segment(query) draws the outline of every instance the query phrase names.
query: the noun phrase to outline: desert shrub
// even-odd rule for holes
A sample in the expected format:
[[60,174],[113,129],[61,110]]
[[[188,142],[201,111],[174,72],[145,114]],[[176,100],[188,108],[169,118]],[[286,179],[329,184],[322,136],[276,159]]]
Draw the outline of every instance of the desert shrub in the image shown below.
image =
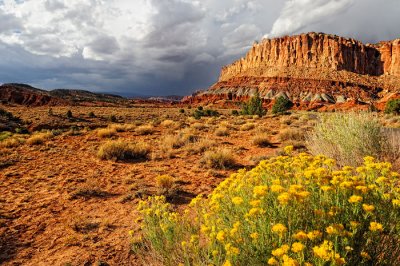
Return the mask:
[[97,132],[97,136],[101,138],[110,138],[116,135],[117,131],[113,128],[108,127],[108,128],[99,129]]
[[185,110],[184,109],[180,109],[179,112],[179,113],[184,114],[185,112]]
[[205,109],[201,106],[199,106],[198,105],[197,110],[201,111]]
[[240,127],[241,132],[242,131],[247,131],[251,130],[255,128],[255,124],[253,123],[247,123],[243,125]]
[[284,142],[285,141],[305,141],[306,136],[304,130],[299,129],[295,128],[285,128],[279,132],[279,137],[280,141]]
[[259,147],[268,147],[272,145],[271,141],[270,140],[270,136],[267,134],[263,133],[259,133],[255,135],[254,135],[251,140],[252,144]]
[[149,135],[153,134],[155,130],[153,126],[151,125],[144,125],[137,127],[135,130],[136,133],[140,135]]
[[246,115],[257,115],[260,117],[266,114],[266,110],[263,108],[262,103],[263,103],[259,93],[257,93],[252,97],[250,98],[248,102],[243,104],[241,112],[241,114]]
[[390,114],[395,114],[399,115],[400,113],[400,99],[392,99],[387,102],[385,108],[385,113]]
[[[167,203],[164,197],[156,196],[140,202],[138,207],[143,219],[140,231],[130,232],[133,237],[133,250],[140,255],[153,254],[152,258],[158,258],[162,265],[341,265],[398,265],[400,244],[400,189],[394,189],[399,179],[399,174],[391,171],[390,164],[377,162],[371,157],[366,157],[361,165],[357,168],[347,166],[338,171],[334,169],[335,161],[323,156],[311,156],[303,153],[296,156],[281,156],[268,159],[249,171],[241,170],[225,180],[206,198],[200,195],[193,200],[183,213],[175,211],[173,207]],[[285,150],[290,154],[290,146]]]
[[42,133],[37,133],[33,135],[26,140],[26,143],[29,145],[38,145],[42,144],[46,141],[54,137],[54,135],[50,132],[40,132]]
[[172,120],[168,120],[170,119],[166,120],[165,119],[162,123],[161,121],[161,126],[166,127],[176,127],[176,122]]
[[160,175],[156,177],[156,184],[159,190],[159,192],[160,194],[168,196],[171,195],[174,189],[174,187],[175,183],[174,178],[169,175]]
[[8,138],[12,136],[12,133],[8,131],[2,131],[4,132],[0,132],[0,141],[6,140]]
[[231,113],[233,116],[238,116],[239,115],[239,111],[237,110],[232,110]]
[[90,111],[92,112],[88,112],[90,113],[88,114],[89,118],[94,118],[97,116],[93,113],[95,112]]
[[293,105],[293,103],[288,99],[285,97],[282,96],[278,97],[272,107],[272,113],[275,114],[280,114],[285,112],[290,109]]
[[229,129],[226,127],[220,127],[215,130],[215,135],[218,136],[229,136]]
[[66,114],[67,119],[68,118],[72,118],[73,116],[72,111],[70,110],[68,110]]
[[150,147],[146,143],[142,142],[130,143],[118,140],[119,141],[111,141],[107,142],[100,146],[97,154],[100,159],[111,160],[133,160],[148,159],[150,152]]
[[198,140],[198,136],[194,134],[193,133],[190,129],[185,129],[183,130],[182,130],[176,134],[167,135],[162,138],[159,145],[159,149],[161,152],[163,157],[174,158],[175,154],[174,150],[181,148],[186,145],[192,143],[196,142]]
[[226,149],[218,149],[220,150],[211,151],[207,151],[204,155],[202,159],[202,162],[206,164],[209,168],[218,169],[223,169],[235,167],[236,163],[231,151]]
[[211,140],[207,138],[203,138],[201,139],[189,146],[188,145],[187,152],[190,154],[195,154],[202,153],[208,150],[209,150],[216,145],[215,141]]
[[307,145],[310,151],[314,154],[325,154],[336,160],[341,165],[356,165],[361,163],[364,157],[368,155],[383,158],[389,153],[392,148],[388,143],[387,138],[380,124],[377,119],[373,114],[363,113],[350,113],[344,114],[336,113],[330,115],[324,116],[320,122],[315,127],[314,131],[308,136]]
[[191,125],[191,127],[197,130],[201,130],[206,128],[206,126],[202,123],[195,123]]

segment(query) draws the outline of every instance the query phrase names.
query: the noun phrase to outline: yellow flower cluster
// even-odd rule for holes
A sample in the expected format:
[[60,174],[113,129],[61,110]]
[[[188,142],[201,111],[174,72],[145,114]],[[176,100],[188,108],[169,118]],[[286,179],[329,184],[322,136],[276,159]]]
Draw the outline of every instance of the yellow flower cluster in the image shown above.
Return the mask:
[[[205,265],[258,265],[262,264],[275,265],[343,265],[348,261],[360,263],[368,259],[372,261],[379,256],[367,244],[378,240],[381,234],[392,234],[396,235],[400,233],[400,201],[399,174],[392,171],[389,163],[376,162],[373,157],[366,157],[364,164],[356,168],[346,166],[340,169],[335,167],[335,161],[324,156],[313,156],[303,153],[293,156],[291,147],[285,149],[287,155],[275,157],[262,162],[250,171],[240,170],[226,179],[206,198],[201,195],[193,199],[186,210],[181,214],[171,211],[171,207],[163,197],[152,197],[138,205],[143,216],[142,237],[164,260],[175,259],[166,264]],[[355,252],[355,247],[363,252]]]

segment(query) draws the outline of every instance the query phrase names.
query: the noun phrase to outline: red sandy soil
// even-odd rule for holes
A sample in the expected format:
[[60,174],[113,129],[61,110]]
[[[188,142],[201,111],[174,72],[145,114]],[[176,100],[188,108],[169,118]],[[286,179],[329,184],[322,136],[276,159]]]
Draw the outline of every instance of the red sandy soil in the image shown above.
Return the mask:
[[[9,162],[0,171],[0,262],[4,265],[140,265],[139,261],[130,250],[129,230],[138,226],[135,221],[138,215],[134,212],[140,197],[144,197],[148,194],[156,194],[155,177],[161,174],[169,174],[174,177],[179,189],[172,201],[178,206],[187,204],[191,198],[200,193],[209,193],[215,186],[236,169],[222,170],[210,170],[199,163],[203,154],[189,154],[184,149],[178,150],[176,158],[164,159],[159,156],[158,140],[169,130],[158,124],[155,134],[140,137],[136,132],[117,133],[119,138],[129,141],[144,140],[152,146],[153,159],[143,162],[123,162],[103,161],[95,157],[100,144],[107,141],[98,137],[95,131],[86,131],[77,136],[65,133],[37,146],[22,145],[16,148],[1,149],[1,162]],[[241,167],[250,167],[255,164],[248,158],[263,155],[271,155],[276,152],[279,144],[276,137],[271,135],[272,141],[278,145],[274,148],[257,148],[249,141],[256,130],[242,131],[232,129],[228,137],[216,137],[213,132],[220,122],[227,120],[232,124],[234,120],[243,119],[229,116],[207,125],[208,129],[198,131],[199,136],[216,140],[218,147],[230,148]],[[153,110],[143,109],[123,109],[106,108],[95,110],[97,114],[119,114],[125,122],[137,121],[148,122],[153,115],[163,121],[165,114],[171,114],[172,119],[188,123],[186,115],[178,113],[178,109]],[[47,108],[15,108],[7,109],[24,118],[30,118],[39,123],[48,123]],[[279,119],[270,117],[248,121],[276,132],[280,129]],[[99,195],[79,196],[83,189],[94,189]],[[74,114],[87,114],[89,109],[75,107]],[[66,108],[54,109],[55,113],[63,114]],[[94,124],[107,123],[103,121],[88,121]]]

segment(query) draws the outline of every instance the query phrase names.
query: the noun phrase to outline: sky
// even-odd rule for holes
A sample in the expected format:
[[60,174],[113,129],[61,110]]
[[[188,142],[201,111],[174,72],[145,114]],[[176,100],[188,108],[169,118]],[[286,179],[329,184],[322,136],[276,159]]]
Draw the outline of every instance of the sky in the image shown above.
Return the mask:
[[400,0],[197,0],[0,0],[0,83],[16,82],[29,84],[42,89],[69,88],[115,93],[127,96],[140,95],[187,95],[198,89],[205,89],[217,81],[221,67],[241,58],[254,42],[264,39],[313,31],[340,35],[353,38],[369,43],[400,38]]

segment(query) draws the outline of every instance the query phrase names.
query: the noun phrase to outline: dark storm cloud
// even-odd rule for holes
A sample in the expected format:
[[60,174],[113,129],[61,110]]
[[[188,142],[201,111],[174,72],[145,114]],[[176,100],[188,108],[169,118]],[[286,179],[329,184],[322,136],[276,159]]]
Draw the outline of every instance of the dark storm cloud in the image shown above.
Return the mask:
[[94,52],[102,54],[112,54],[118,50],[119,50],[119,46],[117,41],[114,37],[110,36],[106,36],[102,35],[104,36],[97,36],[89,45]]
[[263,35],[276,36],[312,31],[325,32],[357,38],[366,42],[373,42],[400,37],[399,19],[400,7],[397,0],[293,0],[287,1],[265,0],[205,0],[201,1],[181,0],[117,0],[111,1],[83,0],[35,0],[19,1],[7,0],[0,3],[0,82],[23,82],[44,88],[78,88],[101,91],[119,92],[125,95],[134,94],[154,95],[187,94],[196,89],[209,87],[217,79],[221,66],[230,63],[243,55],[255,40],[260,40]]

